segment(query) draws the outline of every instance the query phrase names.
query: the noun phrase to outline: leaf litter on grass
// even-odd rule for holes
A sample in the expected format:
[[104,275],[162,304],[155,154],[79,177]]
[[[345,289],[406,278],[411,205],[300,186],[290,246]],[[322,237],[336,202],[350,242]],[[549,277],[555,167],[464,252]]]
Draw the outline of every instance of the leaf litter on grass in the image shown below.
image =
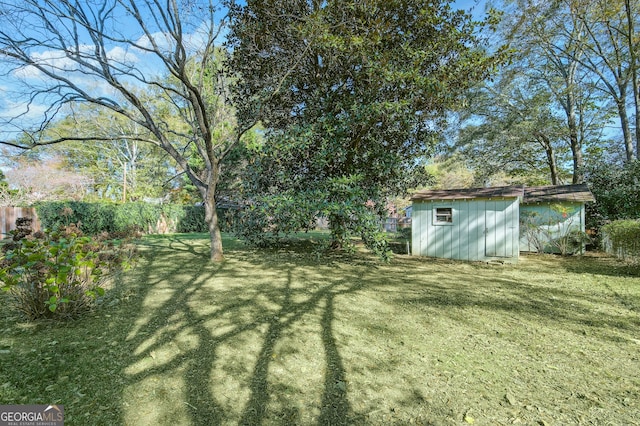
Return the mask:
[[72,424],[86,424],[88,412],[95,424],[275,424],[412,424],[435,425],[458,424],[638,424],[640,380],[629,372],[638,371],[638,309],[640,276],[609,258],[524,257],[518,265],[487,265],[398,256],[389,264],[382,264],[365,254],[320,259],[303,248],[294,253],[273,251],[258,252],[238,247],[227,252],[227,261],[220,265],[208,264],[206,240],[172,238],[154,240],[142,250],[143,258],[135,269],[125,273],[117,291],[128,292],[119,304],[101,307],[95,316],[63,326],[14,326],[8,317],[2,317],[3,344],[11,353],[0,353],[3,403],[37,402],[51,397],[64,404]]

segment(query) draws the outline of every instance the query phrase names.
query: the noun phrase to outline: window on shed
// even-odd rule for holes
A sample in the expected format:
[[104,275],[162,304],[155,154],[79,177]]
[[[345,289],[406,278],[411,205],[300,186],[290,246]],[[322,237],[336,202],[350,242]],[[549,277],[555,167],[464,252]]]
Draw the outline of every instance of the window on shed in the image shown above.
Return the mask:
[[436,208],[435,213],[435,223],[438,224],[449,224],[453,223],[453,210],[450,206],[445,208]]

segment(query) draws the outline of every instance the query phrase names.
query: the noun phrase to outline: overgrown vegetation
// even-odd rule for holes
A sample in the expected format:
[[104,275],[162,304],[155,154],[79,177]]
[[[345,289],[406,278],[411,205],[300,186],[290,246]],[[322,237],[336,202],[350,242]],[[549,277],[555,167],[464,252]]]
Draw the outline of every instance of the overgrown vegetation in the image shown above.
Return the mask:
[[371,202],[366,191],[360,185],[361,177],[352,176],[330,179],[321,189],[293,191],[289,191],[279,194],[256,196],[252,204],[247,208],[238,212],[233,227],[235,234],[250,244],[261,248],[276,246],[298,232],[315,229],[317,218],[327,218],[331,231],[330,249],[350,251],[354,248],[352,238],[359,238],[368,249],[385,261],[390,259],[391,253],[385,232],[381,230],[381,222],[385,215],[384,205]]
[[10,294],[9,303],[30,320],[45,318],[67,319],[81,316],[93,307],[97,298],[105,295],[105,285],[109,274],[122,267],[131,257],[131,249],[125,245],[116,246],[105,234],[96,239],[84,236],[82,231],[74,224],[51,231],[46,230],[32,233],[30,229],[31,219],[21,218],[17,220],[18,229],[12,231],[13,241],[3,245],[0,257],[0,282],[2,290]]
[[[79,224],[84,233],[88,235],[96,235],[103,232],[129,234],[138,232],[149,233],[169,233],[208,232],[208,227],[205,220],[205,207],[200,205],[152,204],[141,202],[118,203],[66,201],[62,202],[41,202],[36,205],[36,210],[43,227],[51,229],[72,223]],[[230,216],[227,209],[219,208],[220,222],[223,229],[228,229],[230,225]]]
[[602,229],[603,234],[605,235],[604,242],[607,247],[612,252],[624,259],[640,259],[640,220],[618,220],[605,225]]
[[147,236],[141,241],[138,267],[121,275],[104,304],[85,319],[66,323],[63,328],[50,322],[25,323],[6,310],[0,311],[0,399],[4,404],[63,403],[68,424],[137,425],[256,424],[266,425],[375,425],[634,424],[640,416],[640,390],[638,344],[640,301],[640,269],[609,257],[523,256],[519,264],[502,266],[398,256],[385,265],[369,254],[331,255],[319,260],[312,251],[316,243],[303,238],[277,250],[253,251],[226,235],[227,261],[216,265],[209,262],[207,234],[174,236]]

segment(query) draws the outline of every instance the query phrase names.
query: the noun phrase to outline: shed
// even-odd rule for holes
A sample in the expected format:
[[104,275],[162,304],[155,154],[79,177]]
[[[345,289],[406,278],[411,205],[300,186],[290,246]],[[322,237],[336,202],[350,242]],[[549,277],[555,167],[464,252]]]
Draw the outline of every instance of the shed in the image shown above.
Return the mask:
[[519,254],[519,205],[524,193],[524,186],[508,186],[504,187],[419,191],[413,195],[412,230],[412,254],[425,256],[476,261],[486,261],[496,259],[511,261],[517,261]]
[[[595,200],[585,184],[541,187],[507,186],[501,187],[419,191],[412,196],[412,255],[475,261],[499,260],[517,263],[520,251],[535,251],[536,246],[547,250],[550,246],[549,241],[573,230],[584,231],[584,203]],[[534,228],[541,232],[532,238]]]

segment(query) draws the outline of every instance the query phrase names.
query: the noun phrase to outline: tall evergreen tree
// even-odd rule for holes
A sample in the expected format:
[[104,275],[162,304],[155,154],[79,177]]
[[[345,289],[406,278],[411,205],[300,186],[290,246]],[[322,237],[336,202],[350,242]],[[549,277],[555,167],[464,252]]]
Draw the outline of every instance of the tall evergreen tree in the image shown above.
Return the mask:
[[[285,0],[249,1],[244,5],[232,4],[232,21],[229,44],[232,55],[229,64],[238,77],[235,96],[240,122],[260,120],[266,128],[268,141],[257,157],[252,189],[255,195],[278,197],[288,193],[297,208],[307,212],[307,221],[319,212],[328,215],[335,245],[340,246],[353,230],[367,235],[358,225],[369,214],[381,214],[386,194],[403,190],[417,159],[429,152],[437,138],[436,127],[448,109],[455,108],[464,89],[486,78],[494,68],[502,52],[490,56],[482,47],[476,31],[490,22],[476,22],[465,12],[453,9],[450,1],[401,0],[341,1]],[[359,209],[368,202],[370,209]]]

